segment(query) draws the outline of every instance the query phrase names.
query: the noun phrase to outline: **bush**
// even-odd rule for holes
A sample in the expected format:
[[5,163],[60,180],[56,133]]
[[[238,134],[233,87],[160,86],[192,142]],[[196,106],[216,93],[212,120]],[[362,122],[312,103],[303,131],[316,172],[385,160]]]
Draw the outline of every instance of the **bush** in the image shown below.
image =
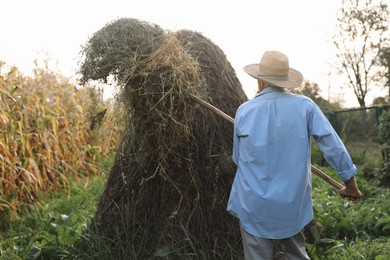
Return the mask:
[[[311,240],[307,240],[307,248],[309,255],[313,260],[324,259],[388,259],[384,257],[389,254],[390,218],[390,202],[388,199],[390,195],[390,189],[379,187],[362,178],[357,179],[359,187],[363,194],[363,198],[359,203],[355,204],[339,197],[338,192],[329,185],[324,185],[320,179],[313,177],[313,195],[316,227],[311,230]],[[336,174],[329,167],[322,170],[332,177],[337,178]]]
[[0,233],[0,259],[76,259],[78,255],[70,256],[71,252],[74,250],[74,246],[82,236],[89,223],[97,204],[100,195],[105,185],[105,176],[99,176],[90,180],[86,178],[82,181],[78,180],[69,180],[70,191],[55,192],[48,196],[43,196],[40,202],[33,204],[24,205],[26,213],[23,218],[9,222],[10,228],[6,233]]
[[378,174],[378,176],[381,185],[389,187],[390,185],[390,110],[383,112],[380,118],[380,122],[378,128],[378,132],[380,139],[381,143],[381,147],[383,162],[382,168]]

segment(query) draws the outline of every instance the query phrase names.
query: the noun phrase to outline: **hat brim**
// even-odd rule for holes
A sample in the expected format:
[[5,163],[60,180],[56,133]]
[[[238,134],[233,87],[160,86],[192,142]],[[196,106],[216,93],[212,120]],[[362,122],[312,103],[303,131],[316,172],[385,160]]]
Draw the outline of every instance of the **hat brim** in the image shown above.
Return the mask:
[[289,68],[289,74],[287,77],[283,77],[269,76],[263,74],[259,69],[259,64],[251,64],[244,67],[244,71],[254,78],[261,80],[272,85],[284,88],[288,88],[288,89],[301,87],[303,81],[303,77],[301,73],[293,68]]

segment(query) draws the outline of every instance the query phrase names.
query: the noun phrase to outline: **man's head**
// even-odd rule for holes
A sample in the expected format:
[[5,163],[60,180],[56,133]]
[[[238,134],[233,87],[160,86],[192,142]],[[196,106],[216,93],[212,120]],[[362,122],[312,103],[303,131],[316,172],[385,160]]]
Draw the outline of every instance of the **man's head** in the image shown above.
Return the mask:
[[244,71],[253,77],[263,82],[268,85],[271,85],[284,88],[295,88],[300,87],[303,81],[303,77],[301,73],[294,69],[289,67],[289,61],[286,55],[280,52],[276,51],[266,51],[261,58],[260,63],[252,64],[248,65],[244,67]]

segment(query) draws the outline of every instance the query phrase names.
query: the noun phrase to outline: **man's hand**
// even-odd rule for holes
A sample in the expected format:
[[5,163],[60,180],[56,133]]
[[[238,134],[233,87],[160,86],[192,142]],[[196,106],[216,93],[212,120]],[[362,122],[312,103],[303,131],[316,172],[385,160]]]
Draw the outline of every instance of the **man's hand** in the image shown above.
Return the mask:
[[339,190],[339,195],[343,198],[348,198],[346,199],[353,201],[351,202],[357,203],[360,199],[362,196],[362,194],[360,190],[358,189],[355,178],[353,176],[351,179],[345,182],[345,187]]

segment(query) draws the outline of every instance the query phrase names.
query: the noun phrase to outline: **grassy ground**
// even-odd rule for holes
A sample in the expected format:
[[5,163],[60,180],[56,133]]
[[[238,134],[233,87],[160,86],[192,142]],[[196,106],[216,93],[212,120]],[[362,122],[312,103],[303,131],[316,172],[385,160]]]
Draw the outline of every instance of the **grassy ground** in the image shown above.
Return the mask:
[[380,164],[381,162],[382,157],[380,145],[379,143],[367,142],[348,142],[346,145],[347,149],[353,153],[354,157],[354,162],[361,164],[364,164],[365,162],[369,162],[372,164]]
[[79,183],[72,183],[70,192],[63,192],[54,194],[33,205],[25,205],[25,215],[10,224],[9,228],[5,233],[1,234],[2,238],[0,244],[0,256],[3,259],[40,259],[44,256],[58,256],[66,256],[71,246],[81,237],[93,214],[100,195],[104,186],[104,177],[97,177],[88,181],[88,186],[85,180]]
[[[95,211],[96,206],[104,188],[106,176],[102,176],[72,183],[69,191],[56,193],[42,199],[39,203],[32,205],[25,205],[23,209],[24,213],[15,221],[9,224],[7,231],[0,234],[0,259],[109,259],[111,255],[109,246],[100,242],[99,238],[91,236],[85,232]],[[365,195],[360,203],[353,204],[339,198],[335,189],[313,175],[313,195],[315,206],[317,228],[312,232],[313,240],[307,244],[308,253],[312,259],[360,259],[386,260],[390,254],[390,210],[389,190],[374,186],[362,178],[358,179],[360,187]],[[150,259],[173,259],[173,249],[158,249],[150,253]],[[112,158],[104,164],[107,173],[112,162]],[[322,168],[330,175],[337,178],[329,168]],[[135,254],[126,259],[136,259]],[[129,251],[125,247],[124,252]],[[240,251],[237,255],[243,255]],[[208,255],[199,253],[196,255]]]
[[101,163],[101,167],[104,173],[103,175],[71,182],[69,190],[50,194],[50,196],[42,197],[42,200],[35,204],[25,204],[16,220],[9,223],[6,231],[0,234],[0,259],[73,259],[77,251],[74,247],[75,243],[83,238],[86,229],[95,211],[96,206],[105,186],[106,174],[108,173],[113,161],[112,155],[109,159]]

